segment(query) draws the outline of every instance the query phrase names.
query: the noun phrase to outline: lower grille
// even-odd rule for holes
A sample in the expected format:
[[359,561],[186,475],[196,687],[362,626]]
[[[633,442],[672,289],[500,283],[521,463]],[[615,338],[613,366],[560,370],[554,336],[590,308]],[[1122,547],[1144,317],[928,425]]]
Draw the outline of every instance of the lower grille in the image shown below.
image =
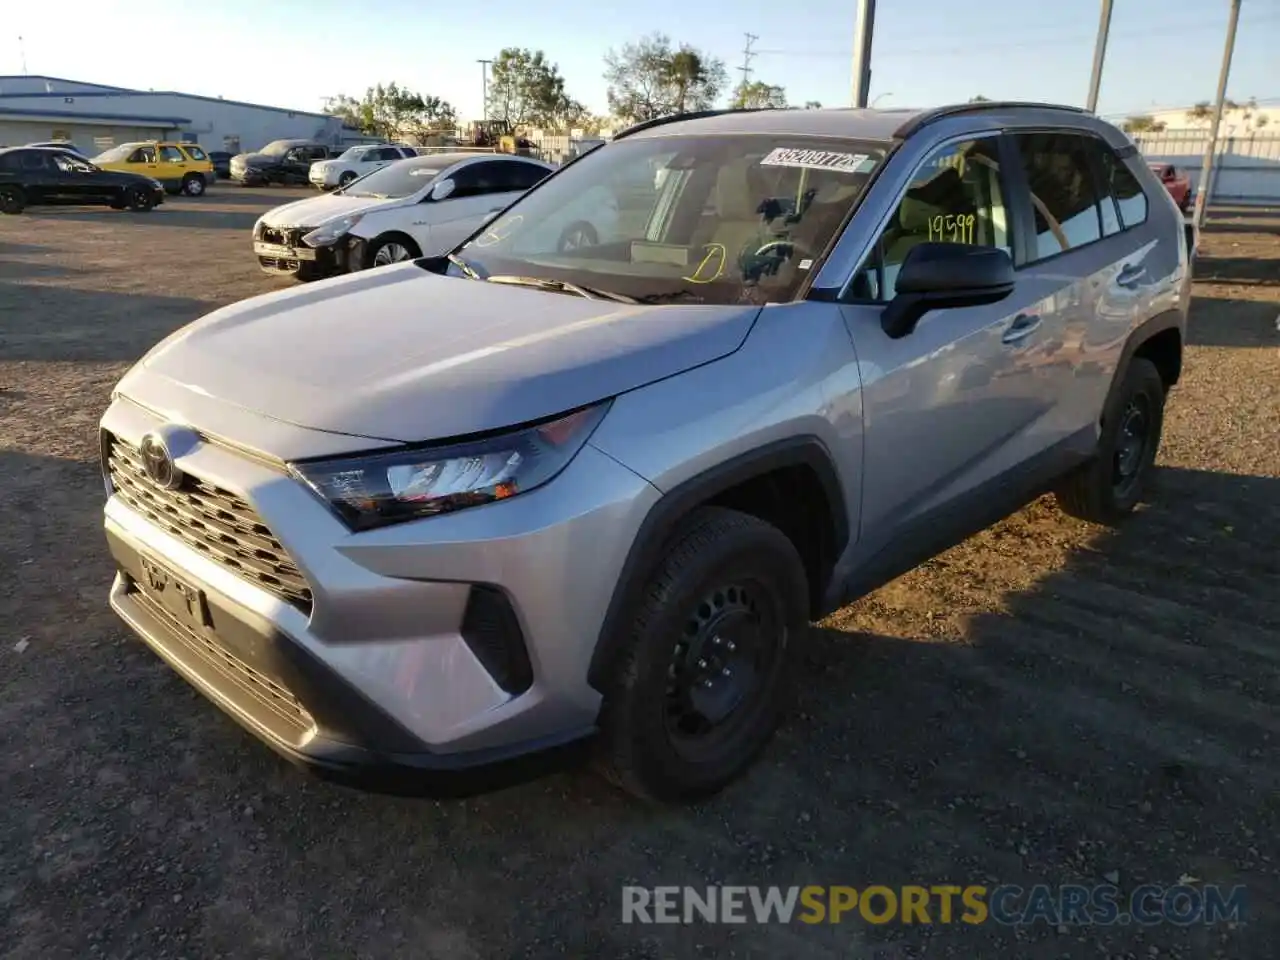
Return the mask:
[[106,469],[114,491],[133,511],[218,563],[309,615],[312,604],[312,593],[296,564],[248,502],[215,484],[187,475],[178,490],[169,490],[154,482],[145,472],[138,448],[104,431],[103,452]]
[[315,726],[314,720],[291,691],[234,656],[212,637],[195,632],[171,616],[160,605],[153,602],[140,592],[135,592],[134,596],[153,616],[162,621],[185,646],[226,679],[271,709],[295,735],[301,735]]
[[278,244],[295,248],[303,246],[302,239],[303,235],[310,232],[314,228],[306,227],[281,227],[263,226],[262,231],[262,240],[267,243]]

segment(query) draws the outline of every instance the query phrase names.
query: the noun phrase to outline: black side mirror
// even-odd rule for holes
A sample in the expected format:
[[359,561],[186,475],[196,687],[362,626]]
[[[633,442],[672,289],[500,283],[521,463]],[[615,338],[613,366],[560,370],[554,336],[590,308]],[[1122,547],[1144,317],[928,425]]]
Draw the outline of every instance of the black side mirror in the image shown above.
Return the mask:
[[1006,298],[1014,290],[1015,276],[1012,262],[1005,250],[959,243],[925,242],[913,247],[903,262],[895,284],[895,297],[886,306],[882,314],[882,327],[887,335],[896,339],[911,333],[920,319],[930,310],[991,304]]

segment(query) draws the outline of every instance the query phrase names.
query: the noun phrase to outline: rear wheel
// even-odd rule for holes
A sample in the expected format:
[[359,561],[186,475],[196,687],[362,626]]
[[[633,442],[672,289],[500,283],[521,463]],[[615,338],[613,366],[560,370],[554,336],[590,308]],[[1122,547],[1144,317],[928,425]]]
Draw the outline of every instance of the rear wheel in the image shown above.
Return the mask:
[[659,801],[688,801],[714,794],[743,772],[771,737],[779,718],[786,688],[787,664],[808,623],[808,584],[802,561],[790,540],[777,528],[754,517],[722,508],[701,508],[690,515],[672,538],[668,551],[647,583],[621,652],[608,680],[602,709],[599,765],[604,776],[636,796]]
[[386,266],[415,259],[422,256],[421,251],[413,240],[405,236],[399,234],[377,238],[369,247],[366,257],[366,266],[371,267]]
[[206,182],[204,177],[199,174],[187,174],[182,181],[182,192],[189,196],[200,196],[206,191]]
[[126,204],[129,209],[139,212],[149,212],[156,203],[151,192],[140,187],[131,187],[126,195]]
[[0,213],[9,214],[18,214],[22,212],[26,204],[25,195],[21,188],[13,185],[2,185],[0,189]]
[[1055,492],[1060,508],[1070,515],[1096,523],[1114,525],[1130,513],[1140,500],[1154,463],[1161,438],[1165,389],[1158,370],[1148,359],[1136,358],[1130,362],[1120,389],[1104,414],[1098,452],[1094,459],[1063,479]]
[[356,179],[357,175],[351,171],[345,171],[339,176],[338,185],[341,188],[346,186]]

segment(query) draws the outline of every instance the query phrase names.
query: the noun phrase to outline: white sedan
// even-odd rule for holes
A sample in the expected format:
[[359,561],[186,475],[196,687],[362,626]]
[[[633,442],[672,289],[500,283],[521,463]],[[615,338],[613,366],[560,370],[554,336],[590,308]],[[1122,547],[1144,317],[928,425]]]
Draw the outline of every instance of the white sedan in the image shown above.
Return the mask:
[[390,144],[364,144],[350,147],[336,158],[314,162],[309,169],[309,182],[321,190],[345,186],[356,179],[397,160],[418,156],[413,147]]
[[467,153],[445,153],[396,161],[325,195],[301,200],[270,210],[253,225],[253,249],[264,272],[289,274],[304,282],[329,275],[447,253],[474,232],[489,217],[504,208],[554,170],[554,166],[528,157]]

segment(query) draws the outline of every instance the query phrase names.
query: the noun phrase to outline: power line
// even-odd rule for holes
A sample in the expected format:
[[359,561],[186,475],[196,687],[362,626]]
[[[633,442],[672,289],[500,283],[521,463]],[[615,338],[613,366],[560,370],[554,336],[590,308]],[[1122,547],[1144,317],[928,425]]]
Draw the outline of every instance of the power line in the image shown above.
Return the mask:
[[[1096,39],[1096,34],[1063,34],[1058,29],[1052,37],[1039,38],[1015,36],[987,43],[925,47],[893,48],[885,52],[877,51],[876,59],[923,56],[967,56],[976,51],[997,49],[1009,54],[1030,52],[1040,56],[1041,50],[1021,50],[1020,46],[1034,44],[1039,47],[1089,41]],[[1110,31],[1110,38],[1148,38],[1200,34],[1207,28],[1222,26],[1219,20],[1207,21],[1203,20],[1160,27]],[[822,57],[849,59],[848,50],[803,50],[767,48],[753,51],[751,56]],[[1269,14],[1264,17],[1255,17],[1250,21],[1253,26],[1280,22],[1280,15]]]

